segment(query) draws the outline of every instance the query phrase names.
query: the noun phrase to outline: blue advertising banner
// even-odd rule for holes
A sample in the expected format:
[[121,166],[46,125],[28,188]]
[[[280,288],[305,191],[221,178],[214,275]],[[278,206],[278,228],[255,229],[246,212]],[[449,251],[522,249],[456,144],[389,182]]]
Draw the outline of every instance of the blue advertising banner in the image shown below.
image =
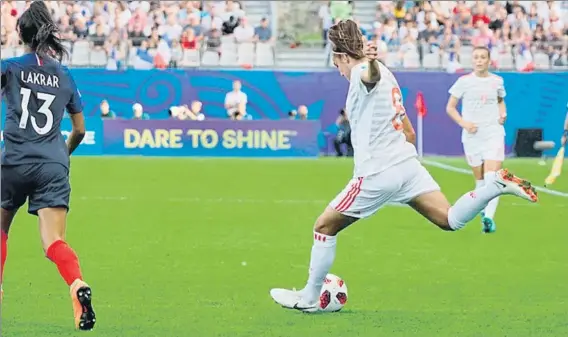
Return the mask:
[[160,120],[104,120],[104,154],[115,155],[179,156],[220,157],[317,157],[319,153],[318,136],[320,132],[320,123],[316,121],[295,121],[291,120],[271,121],[241,121],[215,120],[194,122],[190,121]]

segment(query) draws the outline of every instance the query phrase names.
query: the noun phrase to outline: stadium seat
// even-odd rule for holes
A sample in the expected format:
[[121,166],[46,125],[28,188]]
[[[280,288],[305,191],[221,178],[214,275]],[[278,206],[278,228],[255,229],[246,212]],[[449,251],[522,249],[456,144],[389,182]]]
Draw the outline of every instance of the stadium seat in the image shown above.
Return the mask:
[[5,59],[14,57],[15,55],[15,49],[11,47],[4,47],[6,48],[2,48],[2,52],[0,53],[1,59]]
[[219,63],[219,65],[224,66],[236,66],[238,65],[237,61],[238,57],[237,53],[230,51],[223,50],[221,55]]
[[90,64],[94,66],[99,66],[101,67],[106,65],[107,63],[107,58],[106,51],[99,49],[94,49],[90,51]]
[[418,53],[414,51],[410,51],[403,54],[403,67],[409,69],[413,69],[420,68],[420,57]]
[[550,61],[548,55],[539,52],[534,55],[534,60],[536,69],[545,70],[551,69],[550,68]]
[[424,55],[423,60],[423,64],[424,68],[431,69],[436,69],[440,68],[441,64],[440,55],[437,53],[428,53]]
[[271,45],[264,43],[257,43],[256,47],[255,60],[254,64],[258,66],[273,66],[274,64],[274,53]]
[[15,48],[15,56],[17,57],[21,56],[25,54],[25,50],[24,47],[19,47]]
[[183,57],[181,61],[181,66],[186,67],[196,67],[200,65],[200,57],[199,50],[191,49],[186,49],[188,50],[184,50]]
[[386,66],[390,68],[400,66],[400,61],[398,53],[394,52],[388,52],[385,59]]
[[71,55],[71,65],[76,66],[87,66],[90,60],[89,57],[90,49],[90,45],[88,41],[76,41],[73,47],[73,51]]
[[252,64],[254,63],[255,59],[255,45],[252,43],[240,43],[239,45],[238,43],[238,48],[237,52],[238,58],[237,62],[239,65]]
[[459,53],[459,61],[462,66],[467,69],[471,69],[473,65],[472,64],[472,53],[461,49]]
[[514,62],[512,54],[508,53],[500,53],[497,59],[497,65],[499,69],[503,69],[508,70],[514,69]]
[[214,51],[206,51],[203,53],[203,57],[200,63],[204,66],[215,66],[219,65],[220,58],[218,53]]

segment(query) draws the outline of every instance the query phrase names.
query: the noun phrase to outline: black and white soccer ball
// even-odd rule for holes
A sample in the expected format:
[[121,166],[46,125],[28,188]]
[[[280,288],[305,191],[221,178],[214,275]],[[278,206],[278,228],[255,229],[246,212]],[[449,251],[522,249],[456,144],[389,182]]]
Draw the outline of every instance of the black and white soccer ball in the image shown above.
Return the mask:
[[337,312],[341,310],[345,305],[347,301],[348,297],[348,292],[346,284],[344,280],[337,276],[332,274],[328,274],[325,279],[320,296],[319,304],[319,310],[325,312]]

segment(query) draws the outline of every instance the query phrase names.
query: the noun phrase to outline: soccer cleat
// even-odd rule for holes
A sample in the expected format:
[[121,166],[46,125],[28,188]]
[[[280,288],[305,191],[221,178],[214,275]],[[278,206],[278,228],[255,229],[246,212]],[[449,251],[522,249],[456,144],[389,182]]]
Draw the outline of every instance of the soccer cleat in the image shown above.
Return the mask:
[[514,195],[534,203],[538,202],[538,196],[536,191],[529,181],[518,177],[511,173],[507,169],[503,169],[496,172],[496,178],[495,183],[501,187],[503,191],[503,194],[509,194]]
[[303,298],[301,291],[282,289],[273,289],[269,292],[271,296],[275,302],[285,308],[290,309],[294,309],[302,312],[309,313],[318,312],[318,302],[311,303],[307,303]]
[[70,288],[70,293],[72,298],[75,323],[75,327],[80,330],[92,330],[96,322],[95,313],[91,304],[91,298],[92,294],[91,289],[86,283],[78,279],[73,282]]
[[494,220],[490,218],[484,216],[482,220],[483,227],[482,231],[484,232],[482,233],[492,233],[496,231],[496,226]]

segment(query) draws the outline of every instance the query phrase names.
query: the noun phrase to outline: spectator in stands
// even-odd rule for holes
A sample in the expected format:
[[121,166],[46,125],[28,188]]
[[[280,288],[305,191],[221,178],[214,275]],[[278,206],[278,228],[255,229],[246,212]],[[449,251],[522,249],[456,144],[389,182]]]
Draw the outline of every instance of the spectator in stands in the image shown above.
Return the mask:
[[191,49],[193,50],[198,49],[198,40],[193,29],[191,28],[187,28],[183,33],[181,37],[181,44],[184,50],[185,49]]
[[240,23],[234,30],[234,35],[235,39],[238,43],[253,42],[255,34],[255,30],[249,23],[247,18],[243,17],[240,19]]
[[331,1],[323,1],[324,3],[320,6],[319,10],[318,15],[321,21],[322,33],[323,47],[325,48],[327,46],[328,38],[327,34],[329,29],[333,24],[333,19],[331,14],[330,5]]
[[168,14],[167,21],[165,25],[161,25],[159,29],[158,34],[163,38],[169,43],[174,40],[179,40],[181,36],[183,31],[183,27],[177,22],[177,18],[175,14]]
[[269,22],[267,18],[262,18],[259,26],[255,28],[254,37],[255,41],[265,43],[271,43],[274,41],[272,35],[272,31],[270,27],[269,26]]
[[140,103],[136,103],[132,106],[133,114],[133,118],[131,119],[140,120],[148,120],[150,119],[148,114],[144,113],[143,108],[143,107]]
[[349,121],[346,114],[345,109],[341,109],[338,117],[336,121],[336,124],[338,128],[338,131],[334,140],[334,146],[337,156],[340,157],[344,155],[340,145],[346,144],[347,148],[347,156],[353,156],[353,149],[351,141],[351,130]]
[[194,14],[190,16],[189,21],[189,26],[188,24],[185,28],[186,32],[188,29],[192,29],[198,41],[202,40],[204,36],[202,27],[200,23],[200,17]]
[[218,29],[213,25],[211,30],[207,33],[207,51],[213,51],[219,53],[220,53],[221,41],[221,31]]
[[307,106],[303,105],[300,105],[298,108],[298,116],[300,120],[307,120],[308,118],[308,110]]
[[153,56],[151,56],[148,50],[148,42],[145,40],[143,40],[139,48],[137,48],[136,55],[134,58],[133,65],[135,69],[149,69],[153,68]]
[[205,13],[201,20],[201,25],[204,31],[206,32],[212,29],[216,28],[220,30],[223,26],[223,20],[219,14],[218,13],[217,9],[210,3],[207,4],[207,5],[209,9]]
[[102,101],[101,100],[100,107],[101,118],[106,119],[112,119],[116,118],[116,113],[110,109],[110,107],[109,103],[106,99]]
[[246,114],[246,107],[248,100],[247,95],[241,91],[241,86],[242,86],[240,81],[233,81],[233,90],[227,93],[225,99],[225,109],[226,107],[228,117],[232,119],[242,119]]
[[202,112],[202,104],[200,101],[194,100],[189,107],[187,105],[177,106],[173,106],[169,108],[168,112],[171,118],[181,120],[194,120],[201,121],[205,119],[205,115]]

